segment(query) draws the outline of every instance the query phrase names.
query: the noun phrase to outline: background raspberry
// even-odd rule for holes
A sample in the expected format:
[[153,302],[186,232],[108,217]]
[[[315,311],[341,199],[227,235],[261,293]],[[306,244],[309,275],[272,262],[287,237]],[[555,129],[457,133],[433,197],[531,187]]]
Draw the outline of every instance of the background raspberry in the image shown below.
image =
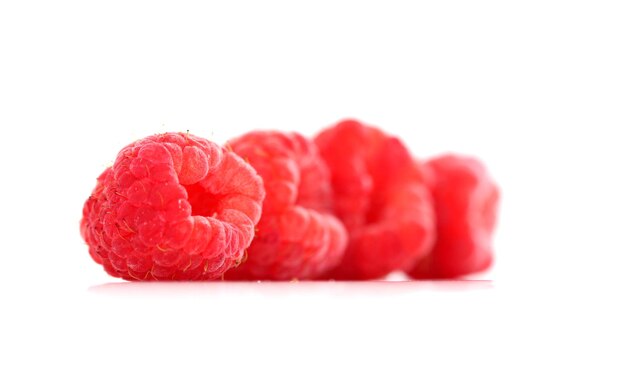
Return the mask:
[[429,187],[433,195],[437,219],[436,243],[431,253],[408,271],[413,278],[454,278],[485,270],[491,266],[493,258],[491,239],[495,227],[499,197],[499,190],[484,166],[479,160],[472,157],[457,155],[446,155],[430,159],[426,164]]
[[346,253],[341,263],[329,276],[338,279],[367,279],[380,278],[395,270],[409,266],[428,252],[432,244],[434,229],[434,219],[430,195],[426,188],[421,168],[415,165],[411,155],[399,139],[388,135],[376,128],[362,124],[354,120],[346,120],[321,132],[314,140],[330,170],[334,195],[334,211],[346,225],[350,239]]
[[318,153],[316,146],[311,141],[296,133],[284,133],[273,131],[255,131],[230,141],[229,145],[233,151],[244,158],[256,169],[263,179],[267,192],[267,196],[263,204],[263,214],[257,228],[257,233],[248,251],[247,260],[237,268],[228,272],[226,277],[230,279],[268,279],[275,280],[308,279],[316,278],[338,264],[345,250],[347,239],[345,228],[330,212],[332,211],[332,197],[328,170]]
[[100,175],[96,188],[84,205],[81,232],[89,247],[89,253],[110,275],[130,280],[194,280],[219,278],[226,270],[239,263],[254,234],[254,226],[259,221],[264,193],[261,180],[253,169],[236,155],[207,140],[188,134],[168,133],[148,137],[133,143],[121,150],[114,164]]

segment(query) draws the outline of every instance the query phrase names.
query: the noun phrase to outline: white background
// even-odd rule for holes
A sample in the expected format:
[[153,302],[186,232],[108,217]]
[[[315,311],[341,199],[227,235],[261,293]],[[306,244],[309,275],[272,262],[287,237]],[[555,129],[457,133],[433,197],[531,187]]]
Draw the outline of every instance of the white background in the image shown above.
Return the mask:
[[[0,2],[1,245],[0,369],[177,369],[505,369],[624,369],[625,320],[624,289],[626,198],[624,128],[626,124],[626,11],[620,1],[376,1],[316,1],[312,2],[276,1],[206,3],[179,1],[40,2],[6,1]],[[225,283],[162,285],[128,284],[109,277],[89,257],[78,228],[82,206],[101,171],[113,161],[119,148],[146,135],[167,131],[186,131],[221,142],[255,128],[293,129],[310,135],[344,117],[354,117],[401,136],[418,157],[450,151],[475,154],[483,159],[502,187],[503,199],[496,241],[496,267],[474,282],[229,284]]]

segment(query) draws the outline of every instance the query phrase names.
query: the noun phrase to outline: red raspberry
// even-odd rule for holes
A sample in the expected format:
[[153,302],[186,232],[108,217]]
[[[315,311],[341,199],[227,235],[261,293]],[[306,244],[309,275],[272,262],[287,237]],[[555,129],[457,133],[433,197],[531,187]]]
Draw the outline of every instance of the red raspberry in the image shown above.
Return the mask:
[[81,232],[93,259],[111,275],[129,280],[198,280],[218,278],[241,260],[254,235],[254,227],[260,217],[264,191],[261,180],[254,170],[236,155],[204,139],[187,134],[168,133],[148,137],[131,144],[120,151],[114,164],[100,175],[96,188],[84,205]]
[[349,234],[349,245],[340,266],[330,274],[330,278],[345,279],[372,279],[382,277],[395,270],[404,269],[426,254],[432,246],[434,227],[432,203],[419,167],[414,166],[414,162],[409,152],[399,139],[387,135],[379,129],[365,125],[353,120],[346,120],[320,133],[315,141],[331,172],[335,212],[345,224]]
[[493,257],[491,246],[491,238],[495,225],[499,195],[498,188],[489,176],[485,168],[477,159],[454,155],[446,155],[431,160],[426,163],[430,188],[433,196],[437,219],[437,236],[434,248],[429,255],[407,272],[415,278],[453,278],[485,270],[491,265]]
[[255,131],[233,140],[229,144],[234,152],[249,161],[262,177],[267,191],[267,196],[263,205],[263,214],[257,228],[257,233],[248,251],[248,257],[245,263],[225,274],[227,279],[261,279],[276,280],[309,279],[316,278],[338,264],[344,252],[347,241],[346,231],[340,221],[330,214],[332,198],[328,170],[320,157],[314,144],[299,134],[268,131]]

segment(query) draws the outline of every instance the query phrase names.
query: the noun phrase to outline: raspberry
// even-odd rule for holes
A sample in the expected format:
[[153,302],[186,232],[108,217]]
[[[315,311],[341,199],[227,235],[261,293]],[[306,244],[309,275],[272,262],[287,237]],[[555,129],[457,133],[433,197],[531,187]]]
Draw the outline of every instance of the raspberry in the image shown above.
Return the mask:
[[376,128],[364,125],[354,120],[346,120],[320,133],[315,141],[331,172],[335,212],[344,223],[349,233],[349,244],[342,262],[328,277],[339,279],[372,279],[382,277],[395,270],[404,269],[426,254],[432,246],[434,230],[434,219],[431,201],[420,166],[415,166],[411,155],[399,139],[388,135]]
[[255,131],[228,142],[233,151],[247,160],[260,174],[268,191],[263,206],[263,214],[257,228],[257,233],[248,251],[248,256],[245,262],[225,275],[226,279],[263,279],[272,280],[315,279],[338,264],[344,252],[347,241],[346,231],[340,221],[330,214],[332,198],[328,170],[320,157],[314,144],[299,134],[270,131]]
[[437,236],[434,248],[428,256],[418,262],[413,268],[408,270],[409,275],[416,278],[454,278],[486,270],[491,265],[493,258],[491,246],[491,237],[495,226],[499,193],[498,188],[488,174],[485,168],[477,159],[455,155],[445,155],[431,160],[426,163],[430,188],[433,196],[437,219]]
[[96,187],[84,206],[81,224],[81,234],[88,245],[90,254],[110,275],[128,280],[201,280],[218,278],[241,260],[254,235],[254,228],[260,217],[264,191],[261,180],[254,170],[236,155],[204,139],[188,134],[169,133],[148,137],[128,145],[120,151],[113,166],[106,169],[99,177]]

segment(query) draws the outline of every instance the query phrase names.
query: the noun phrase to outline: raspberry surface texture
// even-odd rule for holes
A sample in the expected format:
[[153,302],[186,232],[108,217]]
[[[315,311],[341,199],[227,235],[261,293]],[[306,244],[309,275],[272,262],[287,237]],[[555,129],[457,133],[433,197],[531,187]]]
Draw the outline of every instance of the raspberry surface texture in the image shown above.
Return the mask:
[[254,170],[238,156],[207,140],[185,133],[166,133],[145,138],[128,145],[120,151],[114,163],[99,176],[96,187],[84,205],[81,223],[81,234],[88,245],[91,257],[111,275],[128,280],[206,280],[217,279],[243,259],[245,250],[253,239],[255,225],[260,218],[264,191],[261,179]]
[[336,266],[343,255],[347,242],[347,234],[341,222],[332,215],[332,195],[330,185],[330,175],[315,146],[311,141],[296,133],[283,133],[275,131],[254,131],[230,141],[227,145],[236,153],[246,160],[256,169],[263,179],[267,194],[263,207],[263,214],[257,228],[257,232],[248,252],[247,259],[242,264],[225,275],[226,279],[240,280],[247,279],[271,280],[315,279]]
[[392,271],[405,269],[427,254],[432,246],[434,235],[434,216],[431,197],[426,186],[421,167],[416,165],[410,153],[398,138],[388,135],[379,129],[353,120],[346,120],[321,132],[315,140],[321,154],[330,169],[335,213],[344,222],[349,234],[349,245],[339,266],[329,274],[329,278],[342,279],[371,279],[382,278]]
[[493,261],[492,244],[492,235],[495,226],[499,199],[499,190],[480,160],[465,156],[453,155],[445,155],[431,160],[425,164],[429,186],[433,196],[437,219],[437,235],[434,248],[428,256],[418,262],[413,268],[408,270],[409,275],[415,278],[432,279],[454,278],[483,271],[490,267]]

